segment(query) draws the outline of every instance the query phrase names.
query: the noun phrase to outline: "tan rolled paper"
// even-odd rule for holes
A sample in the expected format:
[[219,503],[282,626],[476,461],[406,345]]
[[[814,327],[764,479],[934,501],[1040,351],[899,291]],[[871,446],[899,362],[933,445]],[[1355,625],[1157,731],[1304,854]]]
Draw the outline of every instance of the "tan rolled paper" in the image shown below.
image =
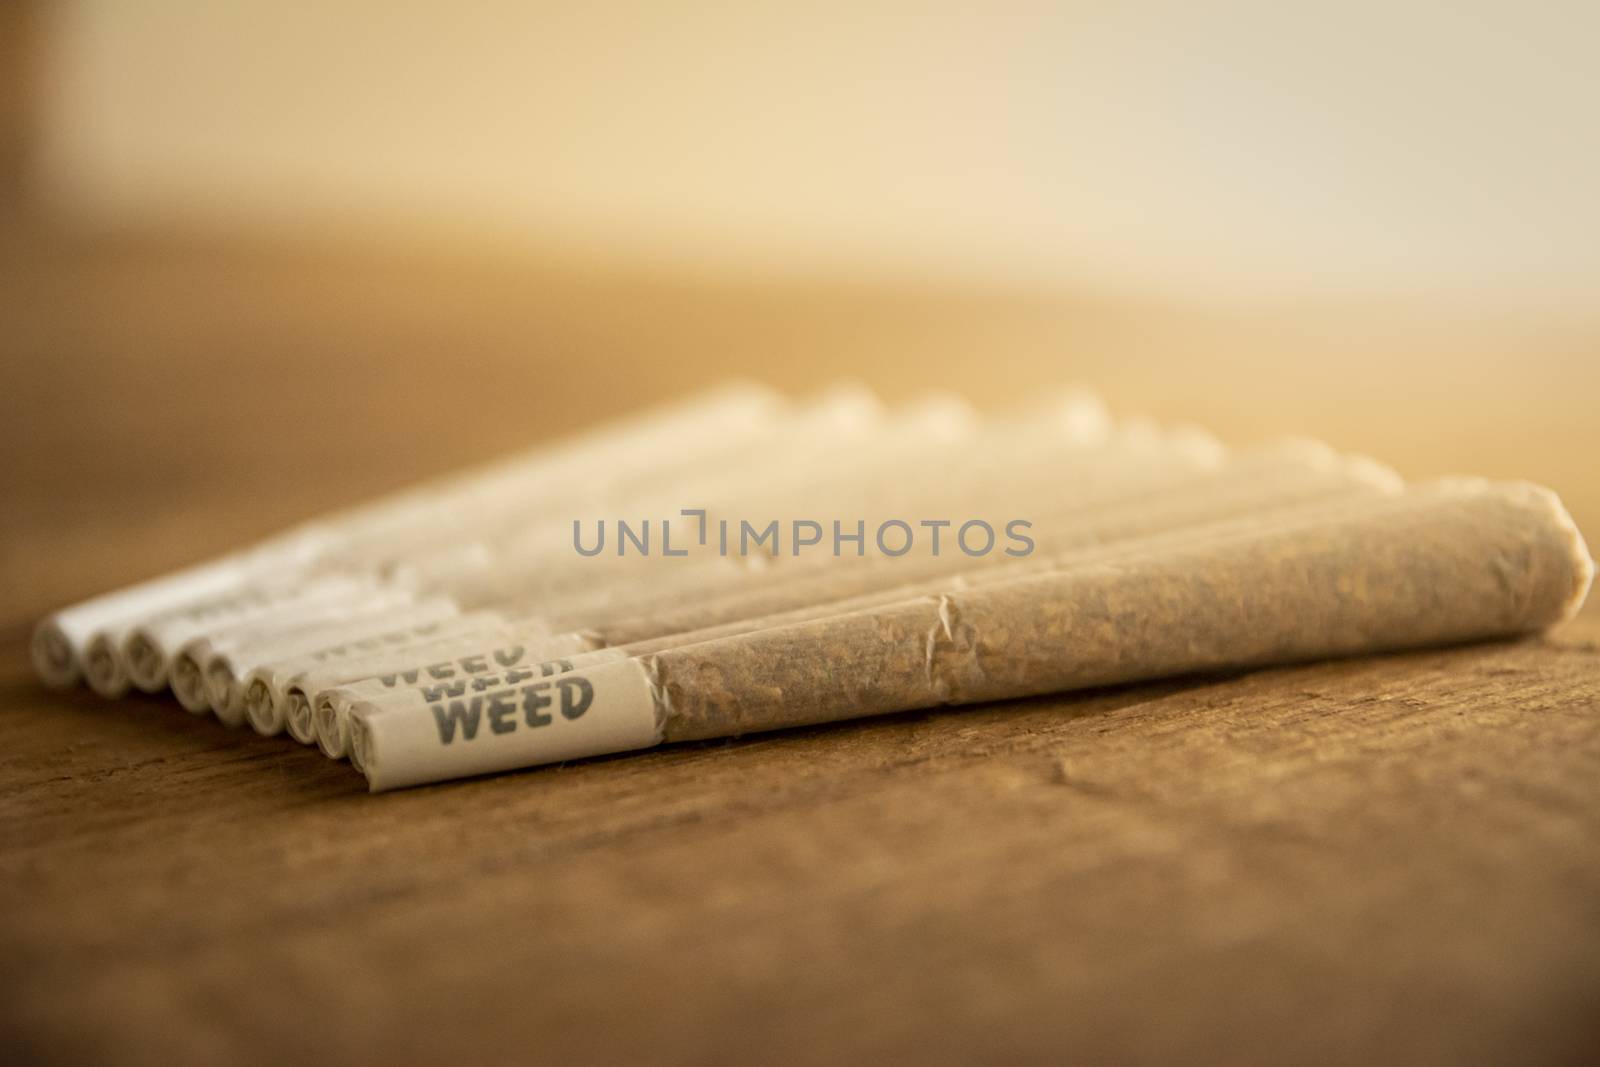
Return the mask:
[[352,716],[353,759],[377,791],[676,741],[719,737],[942,705],[988,701],[1205,671],[1408,648],[1539,631],[1576,612],[1593,577],[1593,564],[1576,528],[1551,492],[1525,485],[1454,481],[1355,508],[1343,519],[1176,548],[698,644],[404,710],[364,704]]

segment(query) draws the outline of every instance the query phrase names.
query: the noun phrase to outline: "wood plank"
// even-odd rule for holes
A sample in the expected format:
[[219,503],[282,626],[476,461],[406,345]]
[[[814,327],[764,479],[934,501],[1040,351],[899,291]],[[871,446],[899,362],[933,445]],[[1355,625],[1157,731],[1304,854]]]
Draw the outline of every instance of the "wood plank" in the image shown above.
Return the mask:
[[[1378,1050],[1391,1062],[1555,1062],[1593,1049],[1600,892],[1600,627],[1587,619],[1553,639],[1321,665],[892,719],[670,750],[371,798],[353,773],[307,751],[226,731],[152,699],[119,709],[82,694],[32,699],[7,716],[4,889],[0,939],[18,981],[5,1002],[13,1032],[66,1056],[313,1055],[408,1059],[523,1048],[558,1057],[738,1058],[769,1048],[807,1060],[894,1054],[952,1062],[982,1056],[1341,1059]],[[30,688],[15,657],[5,673],[8,704]]]

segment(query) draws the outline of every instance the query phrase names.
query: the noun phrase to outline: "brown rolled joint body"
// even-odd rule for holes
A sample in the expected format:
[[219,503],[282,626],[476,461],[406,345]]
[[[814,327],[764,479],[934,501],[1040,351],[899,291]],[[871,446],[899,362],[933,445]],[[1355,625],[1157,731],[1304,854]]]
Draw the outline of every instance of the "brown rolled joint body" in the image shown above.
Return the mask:
[[1593,569],[1578,533],[1551,494],[1528,485],[1489,489],[1424,489],[1337,521],[1109,562],[656,653],[642,659],[656,689],[663,740],[690,740],[854,718],[914,708],[1009,698],[1202,671],[1416,647],[1538,631],[1562,619],[1581,603]]

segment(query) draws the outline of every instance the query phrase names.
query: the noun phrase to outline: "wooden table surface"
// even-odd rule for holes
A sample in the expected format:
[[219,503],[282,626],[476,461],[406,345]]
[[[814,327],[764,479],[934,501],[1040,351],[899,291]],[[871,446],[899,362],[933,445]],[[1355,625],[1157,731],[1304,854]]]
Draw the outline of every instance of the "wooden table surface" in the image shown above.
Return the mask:
[[1456,471],[1539,479],[1559,489],[1591,532],[1600,528],[1597,323],[1536,316],[1403,312],[1385,304],[1202,311],[1092,297],[675,277],[568,258],[234,245],[164,236],[86,237],[24,221],[5,227],[0,257],[2,528],[0,542],[0,1057],[6,1061],[433,1061],[470,1053],[499,1061],[904,1061],[1533,1063],[1600,1062],[1600,617],[1592,610],[1548,638],[1166,683],[704,744],[373,797],[345,764],[182,713],[171,700],[41,690],[24,663],[27,628],[46,609],[223,549],[320,510],[741,372],[796,390],[852,373],[894,398],[951,386],[988,405],[1064,380],[1096,381],[1117,409],[1195,419],[1236,443],[1300,431],[1381,456],[1414,477]]

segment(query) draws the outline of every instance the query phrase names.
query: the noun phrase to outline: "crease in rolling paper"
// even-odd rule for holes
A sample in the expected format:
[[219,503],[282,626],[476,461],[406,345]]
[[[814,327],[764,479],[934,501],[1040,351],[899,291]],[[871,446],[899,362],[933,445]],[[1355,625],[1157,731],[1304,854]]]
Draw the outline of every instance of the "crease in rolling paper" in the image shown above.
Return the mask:
[[1206,671],[1420,647],[1538,631],[1571,617],[1593,579],[1593,563],[1577,530],[1552,493],[1532,486],[1455,482],[1420,489],[1321,526],[1248,536],[1078,568],[692,645],[416,707],[357,706],[351,715],[352,759],[375,791],[646,747],[659,742],[705,739],[951,704],[974,703]]

